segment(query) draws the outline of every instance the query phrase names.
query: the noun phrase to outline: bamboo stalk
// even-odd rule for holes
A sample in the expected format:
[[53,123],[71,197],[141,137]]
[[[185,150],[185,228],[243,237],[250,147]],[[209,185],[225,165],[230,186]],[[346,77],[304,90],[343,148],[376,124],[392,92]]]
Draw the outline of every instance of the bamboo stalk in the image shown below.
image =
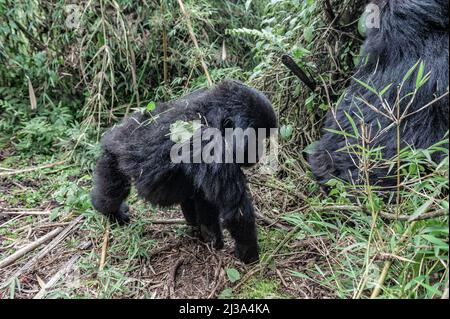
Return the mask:
[[[178,0],[179,5],[183,15],[185,16],[187,25],[188,31],[196,49],[200,51],[200,48],[191,23],[188,13],[185,8],[184,4],[182,0]],[[212,87],[213,83],[206,64],[202,56],[200,56],[200,59],[201,65],[207,79],[208,85]]]

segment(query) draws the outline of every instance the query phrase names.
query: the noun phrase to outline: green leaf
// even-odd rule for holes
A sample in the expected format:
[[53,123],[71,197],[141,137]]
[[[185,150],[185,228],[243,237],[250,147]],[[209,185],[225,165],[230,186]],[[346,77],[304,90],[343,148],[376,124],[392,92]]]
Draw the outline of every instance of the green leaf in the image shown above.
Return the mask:
[[226,268],[226,273],[228,278],[231,283],[234,283],[240,280],[241,276],[239,272],[239,271],[234,268]]
[[289,125],[283,125],[280,129],[280,135],[283,140],[286,141],[290,140],[293,134],[293,130],[294,130],[292,125],[288,124]]
[[410,221],[415,219],[426,212],[434,202],[435,201],[431,199],[427,201],[412,214],[409,219]]
[[359,130],[357,128],[356,124],[351,116],[345,111],[344,112],[344,113],[352,127],[354,135],[358,138],[359,138]]
[[225,289],[218,295],[218,299],[231,299],[233,296],[233,292],[231,288],[227,288]]
[[408,71],[404,77],[402,81],[402,83],[405,83],[409,78],[417,67],[419,65],[420,61],[420,60],[414,64]]
[[146,110],[150,112],[153,111],[156,107],[156,103],[153,101],[152,101],[148,103],[146,109],[148,109]]
[[429,242],[437,246],[442,249],[442,248],[446,250],[449,248],[448,243],[446,243],[440,239],[435,237],[436,236],[428,235],[422,235],[422,239],[423,238]]
[[340,131],[338,130],[326,128],[325,131],[335,134],[340,135],[351,138],[356,138],[354,139],[358,138],[354,135],[344,131]]
[[183,143],[187,141],[193,136],[196,131],[202,127],[202,124],[198,121],[192,121],[186,122],[181,120],[177,120],[176,122],[171,124],[170,127],[170,137],[171,141],[178,144]]
[[317,141],[315,142],[314,142],[305,147],[303,151],[307,154],[311,155],[313,154],[315,149],[319,142]]
[[308,26],[310,27],[305,28],[303,35],[304,35],[304,38],[307,43],[311,43],[314,37],[313,32],[314,32],[314,28],[312,26]]
[[423,61],[420,64],[416,80],[416,89],[420,87],[422,82],[425,68],[425,65]]
[[368,90],[378,96],[379,95],[377,91],[372,87],[364,82],[356,78],[354,78],[355,81]]
[[380,96],[382,96],[389,90],[392,85],[392,83],[390,84],[383,89],[380,93]]
[[358,23],[358,31],[361,36],[364,37],[366,36],[366,28],[367,12],[364,12],[360,17]]

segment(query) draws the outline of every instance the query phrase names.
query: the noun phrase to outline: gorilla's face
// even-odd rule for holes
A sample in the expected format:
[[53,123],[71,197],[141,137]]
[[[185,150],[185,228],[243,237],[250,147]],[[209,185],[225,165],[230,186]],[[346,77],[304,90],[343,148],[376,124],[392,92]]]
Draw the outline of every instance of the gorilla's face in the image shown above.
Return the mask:
[[[221,129],[225,134],[225,138],[229,145],[233,142],[233,151],[237,159],[240,155],[243,161],[237,162],[244,167],[250,167],[256,164],[263,154],[265,139],[270,137],[271,129],[277,128],[276,117],[273,108],[270,102],[264,94],[237,81],[228,81],[233,93],[232,102],[227,108],[221,123]],[[232,140],[230,137],[230,132],[234,132]]]

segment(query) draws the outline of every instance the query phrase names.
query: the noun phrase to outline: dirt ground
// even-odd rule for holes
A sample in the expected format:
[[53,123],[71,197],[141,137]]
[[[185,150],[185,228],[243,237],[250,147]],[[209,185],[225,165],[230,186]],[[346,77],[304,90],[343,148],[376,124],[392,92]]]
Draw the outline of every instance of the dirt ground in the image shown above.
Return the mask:
[[[326,298],[335,297],[332,291],[313,279],[295,275],[316,264],[332,262],[334,252],[327,250],[326,239],[321,237],[297,239],[297,230],[290,224],[281,220],[273,206],[265,205],[268,197],[279,197],[279,209],[285,211],[299,207],[300,198],[293,198],[291,193],[256,185],[261,182],[253,181],[251,188],[258,214],[261,254],[261,262],[256,265],[245,266],[233,257],[233,243],[227,233],[225,248],[219,252],[190,235],[190,230],[185,226],[178,208],[163,211],[159,209],[154,218],[150,218],[151,213],[144,213],[133,217],[131,225],[138,224],[139,240],[125,241],[120,237],[129,232],[132,237],[135,230],[122,229],[116,225],[109,225],[105,220],[90,209],[86,212],[68,213],[53,220],[51,214],[53,208],[67,204],[48,199],[52,197],[52,193],[44,194],[47,199],[38,207],[28,208],[21,207],[21,201],[13,208],[11,198],[22,191],[40,193],[39,182],[25,178],[18,182],[7,177],[0,179],[0,191],[8,200],[0,199],[0,253],[2,262],[51,233],[56,233],[51,238],[37,245],[5,266],[0,267],[0,298],[218,298]],[[132,249],[145,251],[130,256]],[[229,274],[237,270],[238,279]],[[146,206],[138,200],[138,206]]]

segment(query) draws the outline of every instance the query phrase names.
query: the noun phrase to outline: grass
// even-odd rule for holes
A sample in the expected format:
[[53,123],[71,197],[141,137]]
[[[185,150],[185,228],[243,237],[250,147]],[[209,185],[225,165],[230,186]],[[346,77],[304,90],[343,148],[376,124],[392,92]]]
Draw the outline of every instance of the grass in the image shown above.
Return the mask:
[[[266,195],[262,198],[255,196],[256,205],[268,216],[289,228],[295,226],[298,230],[280,249],[279,244],[286,238],[288,231],[259,222],[259,234],[262,260],[273,257],[268,264],[254,272],[254,266],[244,266],[232,257],[232,243],[228,237],[225,251],[215,252],[189,235],[188,228],[182,225],[153,225],[152,220],[180,218],[179,208],[162,211],[144,203],[133,193],[130,198],[133,215],[132,223],[124,228],[109,224],[91,208],[88,196],[91,178],[84,168],[70,162],[54,167],[15,175],[0,182],[2,193],[1,204],[3,209],[19,207],[37,210],[50,210],[50,216],[30,216],[4,217],[0,218],[1,260],[34,239],[39,237],[58,225],[66,223],[78,215],[84,215],[84,222],[57,246],[55,253],[45,257],[33,274],[21,276],[13,294],[9,285],[1,290],[2,297],[29,298],[40,289],[39,281],[47,282],[67,261],[74,253],[81,253],[80,259],[65,280],[59,280],[45,296],[49,298],[153,298],[173,296],[206,297],[218,287],[214,295],[224,298],[368,298],[376,286],[387,261],[390,265],[381,293],[381,298],[441,298],[448,278],[448,216],[412,222],[386,220],[378,216],[375,221],[364,208],[348,201],[344,194],[334,198],[312,193],[306,203],[291,203],[291,190],[280,195],[278,188],[273,188],[274,180],[260,181],[262,186],[251,185],[252,192]],[[63,157],[38,156],[26,159],[12,156],[1,163],[2,168],[17,168],[58,160]],[[402,213],[411,211],[409,207],[421,207],[421,193],[405,195]],[[31,253],[5,269],[0,279],[4,283],[14,270],[32,257]],[[105,231],[109,228],[107,252],[103,270],[99,270]],[[175,261],[181,257],[184,261],[178,270],[173,289],[169,286]],[[233,283],[222,273],[231,267],[240,273],[240,279]],[[431,180],[423,179],[421,188],[436,187],[437,176]],[[269,202],[271,210],[265,210],[259,201],[272,197],[280,200]],[[209,264],[211,269],[205,270],[205,263]],[[80,250],[82,244],[88,247]],[[448,201],[445,197],[442,206]]]

